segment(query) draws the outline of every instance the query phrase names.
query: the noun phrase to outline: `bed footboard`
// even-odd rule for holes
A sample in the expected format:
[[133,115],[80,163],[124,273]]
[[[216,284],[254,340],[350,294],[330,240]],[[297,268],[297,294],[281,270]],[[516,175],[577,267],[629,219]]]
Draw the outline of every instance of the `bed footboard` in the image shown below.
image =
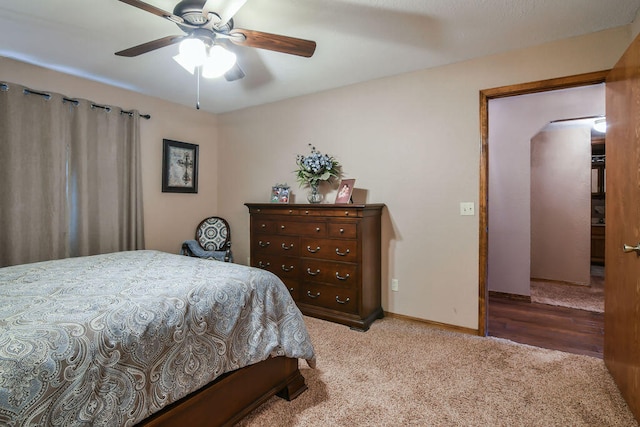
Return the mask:
[[218,426],[233,425],[254,409],[274,395],[290,400],[294,399],[307,389],[304,378],[298,368],[298,360],[285,357],[276,357],[248,366],[227,374],[201,389],[189,395],[139,424],[139,426]]

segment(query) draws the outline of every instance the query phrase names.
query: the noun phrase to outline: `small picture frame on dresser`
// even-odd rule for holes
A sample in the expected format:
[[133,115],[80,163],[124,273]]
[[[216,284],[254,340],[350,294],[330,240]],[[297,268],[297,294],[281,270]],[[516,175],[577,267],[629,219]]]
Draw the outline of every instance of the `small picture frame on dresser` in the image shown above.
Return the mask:
[[272,187],[270,201],[273,203],[289,203],[290,197],[290,187],[285,184],[277,184]]
[[338,188],[338,192],[334,203],[337,204],[353,203],[352,198],[351,198],[355,182],[355,179],[343,179],[340,183]]

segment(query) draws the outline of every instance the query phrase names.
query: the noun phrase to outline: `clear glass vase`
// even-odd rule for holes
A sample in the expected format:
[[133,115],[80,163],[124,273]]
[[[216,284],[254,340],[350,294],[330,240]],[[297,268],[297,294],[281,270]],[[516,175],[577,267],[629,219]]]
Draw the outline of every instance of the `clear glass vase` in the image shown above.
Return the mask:
[[307,199],[311,204],[320,203],[322,200],[322,195],[318,190],[318,184],[310,184],[311,192],[308,194]]

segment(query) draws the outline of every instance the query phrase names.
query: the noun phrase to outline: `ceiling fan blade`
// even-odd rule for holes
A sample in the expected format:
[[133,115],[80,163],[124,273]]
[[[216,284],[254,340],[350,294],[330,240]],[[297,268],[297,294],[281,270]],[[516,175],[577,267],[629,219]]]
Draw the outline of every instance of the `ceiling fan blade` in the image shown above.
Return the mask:
[[257,31],[241,29],[233,29],[230,33],[232,36],[240,34],[245,37],[236,36],[229,38],[234,44],[258,48],[306,57],[310,57],[314,54],[316,46],[316,42],[312,41]]
[[208,0],[188,0],[188,2],[187,2],[191,7],[203,10]]
[[182,23],[185,21],[180,17],[164,10],[143,2],[139,0],[118,0],[122,2],[138,8],[169,20],[176,23]]
[[[220,17],[220,22],[216,23],[216,26],[222,27],[223,26],[243,7],[247,0],[224,0],[222,5],[217,5],[217,13]],[[214,3],[214,0],[208,0],[208,3]],[[220,3],[219,1],[216,3]]]
[[236,63],[231,69],[224,74],[225,79],[228,81],[233,81],[241,79],[245,77],[245,74],[238,64]]
[[134,57],[157,49],[177,43],[186,37],[184,36],[166,36],[166,37],[138,45],[115,53],[115,55],[127,57]]

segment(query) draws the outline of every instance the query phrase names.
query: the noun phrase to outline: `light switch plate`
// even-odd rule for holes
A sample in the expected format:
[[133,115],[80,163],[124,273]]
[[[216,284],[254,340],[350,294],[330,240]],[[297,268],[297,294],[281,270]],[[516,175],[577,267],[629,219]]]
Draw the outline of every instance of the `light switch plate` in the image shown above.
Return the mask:
[[465,216],[471,216],[475,215],[475,213],[474,202],[461,202],[460,205],[460,215]]

